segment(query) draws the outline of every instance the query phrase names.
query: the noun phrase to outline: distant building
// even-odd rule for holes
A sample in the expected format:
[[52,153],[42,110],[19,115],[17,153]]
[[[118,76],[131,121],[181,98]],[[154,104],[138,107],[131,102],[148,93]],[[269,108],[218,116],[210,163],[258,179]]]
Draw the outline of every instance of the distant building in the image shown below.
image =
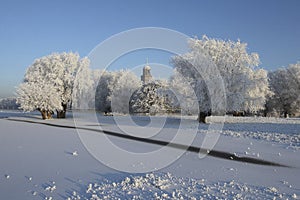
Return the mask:
[[152,80],[152,76],[150,72],[151,71],[151,67],[147,64],[143,69],[143,73],[141,77],[141,81],[145,84],[150,82]]

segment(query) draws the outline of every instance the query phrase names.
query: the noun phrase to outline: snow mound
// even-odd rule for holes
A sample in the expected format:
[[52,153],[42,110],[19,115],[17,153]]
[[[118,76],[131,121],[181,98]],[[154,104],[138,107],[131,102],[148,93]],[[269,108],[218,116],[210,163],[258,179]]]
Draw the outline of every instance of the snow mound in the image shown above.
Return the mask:
[[68,200],[83,199],[97,200],[100,199],[177,199],[253,199],[271,199],[275,197],[279,198],[290,199],[294,198],[295,194],[280,193],[278,189],[274,187],[262,187],[249,185],[237,182],[233,180],[225,182],[210,182],[204,179],[197,179],[177,177],[169,173],[151,173],[140,176],[136,175],[129,176],[118,182],[109,181],[109,180],[99,183],[90,183],[86,188],[86,195],[79,194],[74,191],[71,196],[67,198]]

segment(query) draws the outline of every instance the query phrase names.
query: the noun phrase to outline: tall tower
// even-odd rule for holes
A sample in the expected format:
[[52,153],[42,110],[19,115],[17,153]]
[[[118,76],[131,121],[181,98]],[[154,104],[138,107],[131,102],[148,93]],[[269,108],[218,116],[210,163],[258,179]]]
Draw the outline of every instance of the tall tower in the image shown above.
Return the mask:
[[141,82],[142,80],[144,84],[148,83],[152,80],[152,76],[150,72],[151,68],[148,64],[148,62],[147,60],[147,64],[148,65],[144,66],[143,71],[143,75],[141,77]]

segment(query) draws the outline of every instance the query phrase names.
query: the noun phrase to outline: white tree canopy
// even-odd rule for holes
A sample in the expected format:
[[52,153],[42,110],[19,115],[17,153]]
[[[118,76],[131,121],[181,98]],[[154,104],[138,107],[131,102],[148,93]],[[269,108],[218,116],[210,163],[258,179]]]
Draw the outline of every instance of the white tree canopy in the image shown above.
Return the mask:
[[148,113],[152,114],[168,112],[171,108],[171,103],[168,98],[166,90],[167,90],[167,82],[163,81],[153,81],[146,84],[145,84],[133,93],[132,97],[130,99],[130,112],[135,113]]
[[24,110],[25,111],[32,111],[36,110],[43,111],[49,111],[53,112],[56,110],[61,110],[62,108],[61,100],[60,95],[57,95],[57,90],[50,84],[46,82],[41,81],[39,82],[25,82],[20,84],[17,90],[18,96],[19,96],[18,101],[19,105],[20,103],[20,108]]
[[193,88],[192,87],[190,83],[194,81],[190,79],[192,78],[184,77],[175,69],[174,71],[174,75],[170,77],[169,84],[169,90],[168,94],[171,104],[172,105],[174,110],[176,110],[180,109],[181,113],[185,115],[190,115],[197,114],[199,113],[199,109],[198,100]]
[[128,113],[129,111],[129,100],[134,91],[138,89],[142,84],[138,77],[134,73],[127,70],[122,70],[113,72],[103,71],[101,75],[97,86],[96,95],[96,109],[97,109],[103,112],[107,112]]
[[84,58],[80,60],[80,64],[77,70],[76,75],[74,82],[72,94],[72,109],[88,109],[92,106],[90,104],[95,101],[94,100],[95,96],[94,91],[95,91],[94,86],[95,84],[94,77],[97,72],[90,69],[89,66],[90,62],[88,58]]
[[[221,98],[226,98],[227,105],[215,106],[219,108],[225,107],[227,112],[236,111],[249,111],[254,112],[264,108],[266,97],[270,92],[268,84],[267,74],[265,70],[256,68],[260,63],[258,54],[254,53],[249,54],[247,51],[247,44],[239,41],[236,42],[213,39],[203,36],[201,40],[197,39],[189,39],[190,52],[183,55],[176,56],[172,58],[172,62],[179,73],[190,79],[190,84],[197,95],[199,102],[200,111],[207,112],[211,109],[211,97],[218,98],[220,99],[213,102],[221,102]],[[218,87],[214,87],[214,85],[221,83],[214,81],[219,79],[220,74],[225,89],[226,97],[224,96]]]
[[300,63],[296,64],[291,64],[286,68],[282,68],[272,72],[269,72],[270,85],[273,92],[274,92],[274,96],[269,99],[267,106],[269,112],[276,112],[280,114],[288,115],[286,114],[294,115],[300,112]]
[[113,90],[110,96],[109,95],[109,99],[111,102],[112,110],[113,112],[118,113],[129,114],[129,105],[130,99],[133,94],[137,89],[141,87],[142,83],[140,79],[132,72],[125,70],[126,71],[120,70],[122,71],[116,72],[117,81],[113,88]]
[[[72,102],[72,93],[75,79],[77,72],[82,73],[82,69],[86,69],[89,64],[87,57],[81,60],[77,53],[67,53],[55,53],[35,60],[33,64],[27,69],[24,79],[24,83],[20,85],[17,91],[19,96],[18,101],[23,109],[26,111],[38,110],[43,111],[65,111],[68,103]],[[89,77],[86,77],[77,79],[77,85],[84,85],[83,82],[88,81]]]

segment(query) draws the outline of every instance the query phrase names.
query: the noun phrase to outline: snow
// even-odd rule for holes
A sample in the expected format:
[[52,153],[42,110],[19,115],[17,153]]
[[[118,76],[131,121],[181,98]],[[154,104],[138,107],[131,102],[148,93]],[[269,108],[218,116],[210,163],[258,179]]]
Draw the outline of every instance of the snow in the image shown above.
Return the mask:
[[[280,192],[274,187],[258,187],[243,183],[235,182],[234,180],[228,181],[219,181],[213,182],[203,179],[183,178],[174,176],[169,173],[159,173],[155,174],[152,173],[141,176],[134,176],[126,177],[118,183],[112,182],[108,180],[103,183],[98,184],[96,183],[88,185],[86,193],[91,195],[91,199],[115,199],[124,198],[124,196],[129,199],[249,199],[255,199],[263,197],[266,198],[272,198],[276,197],[283,198],[297,198],[297,194],[290,195]],[[78,195],[69,197],[69,199],[75,199],[79,196]]]
[[[207,156],[201,159],[198,153],[187,151],[179,158],[169,165],[156,171],[141,173],[129,173],[115,170],[96,160],[89,152],[82,143],[76,129],[59,127],[57,125],[73,127],[75,120],[71,118],[63,119],[41,120],[39,115],[1,112],[0,155],[1,162],[0,173],[0,199],[159,199],[299,199],[300,193],[300,185],[298,176],[300,171],[299,147],[300,143],[300,119],[255,118],[255,117],[246,118],[226,117],[225,123],[219,139],[213,150],[228,152],[239,157],[245,156],[274,162],[289,166],[285,167],[270,166],[253,164],[215,157]],[[138,154],[160,149],[162,146],[111,136],[107,137],[118,147]],[[163,131],[149,138],[162,141],[168,141],[174,137],[180,121],[178,116],[167,117]],[[138,127],[127,125],[127,116],[119,116],[120,127],[116,126],[113,116],[97,116],[103,130],[118,131],[124,127],[128,130],[138,130]],[[142,126],[145,133],[159,127],[163,116],[153,117],[153,122],[149,123],[150,117],[133,117],[135,122]],[[92,113],[83,113],[81,117],[76,119],[77,126],[90,129],[83,132],[92,135],[98,124],[91,120]],[[208,133],[208,124],[200,124],[192,144],[199,147]],[[181,128],[188,134],[194,120],[186,117]],[[157,163],[161,162],[163,157],[157,157]],[[112,155],[103,148],[103,153]],[[219,121],[215,116],[211,120]],[[147,165],[147,162],[138,164]],[[103,134],[97,132],[97,136]]]
[[[300,122],[299,118],[284,118],[266,117],[240,117],[226,116],[224,122],[227,123],[256,123],[263,124],[261,123],[280,124],[299,124]],[[208,117],[208,119],[207,119],[209,123],[216,122],[214,123],[219,122],[223,120],[223,117],[213,116],[212,117]]]
[[78,156],[78,152],[77,151],[73,151],[75,152],[72,152],[73,157],[74,156]]
[[[223,135],[226,135],[234,137],[238,137],[251,138],[259,140],[264,140],[281,144],[287,144],[286,148],[299,149],[300,143],[300,118],[283,118],[261,117],[235,117],[227,116],[225,119],[225,126],[223,129]],[[219,122],[222,120],[218,117],[208,117],[208,122],[212,123],[213,122]]]

